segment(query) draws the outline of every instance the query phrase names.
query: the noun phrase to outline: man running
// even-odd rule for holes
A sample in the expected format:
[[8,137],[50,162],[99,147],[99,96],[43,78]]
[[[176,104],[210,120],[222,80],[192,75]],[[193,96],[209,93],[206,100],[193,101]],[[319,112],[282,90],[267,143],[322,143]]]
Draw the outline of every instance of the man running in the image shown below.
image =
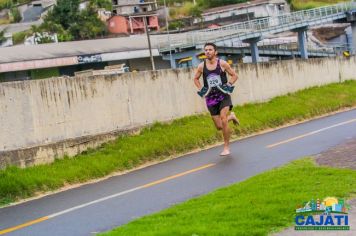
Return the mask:
[[[224,148],[220,155],[225,156],[230,154],[229,144],[230,134],[230,130],[228,124],[229,121],[233,121],[235,125],[240,123],[233,111],[228,116],[228,113],[233,107],[230,95],[235,87],[231,86],[236,82],[238,78],[235,72],[226,61],[217,58],[217,46],[213,43],[206,43],[204,46],[205,55],[207,59],[199,65],[194,77],[194,82],[199,91],[198,94],[206,99],[206,103],[215,125],[218,130],[222,130],[224,139]],[[203,86],[201,86],[199,79],[203,73]],[[226,72],[231,76],[231,80],[229,82],[227,77]]]

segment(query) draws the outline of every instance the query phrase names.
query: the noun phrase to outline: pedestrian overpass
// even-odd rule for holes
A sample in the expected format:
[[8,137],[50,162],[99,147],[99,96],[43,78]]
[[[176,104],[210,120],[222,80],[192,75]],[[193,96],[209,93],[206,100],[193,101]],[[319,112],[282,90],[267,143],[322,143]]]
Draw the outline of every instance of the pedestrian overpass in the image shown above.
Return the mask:
[[[258,62],[260,53],[258,46],[258,42],[262,40],[265,36],[288,31],[298,32],[298,48],[300,57],[306,59],[309,55],[312,56],[317,52],[308,52],[308,48],[306,40],[306,32],[309,27],[339,20],[345,20],[349,22],[356,20],[356,2],[353,1],[344,3],[289,13],[277,16],[236,23],[212,29],[207,29],[189,32],[184,34],[176,35],[170,35],[170,39],[159,42],[159,50],[165,60],[170,60],[172,68],[176,68],[176,60],[184,57],[191,56],[193,60],[193,66],[201,61],[196,57],[196,53],[201,50],[206,42],[214,42],[220,47],[227,48],[233,48],[237,45],[241,44],[241,42],[249,44],[251,56],[254,63]],[[353,52],[352,45],[352,32],[346,34],[348,43],[348,50]],[[319,55],[327,56],[322,51]],[[282,53],[279,49],[275,54]]]

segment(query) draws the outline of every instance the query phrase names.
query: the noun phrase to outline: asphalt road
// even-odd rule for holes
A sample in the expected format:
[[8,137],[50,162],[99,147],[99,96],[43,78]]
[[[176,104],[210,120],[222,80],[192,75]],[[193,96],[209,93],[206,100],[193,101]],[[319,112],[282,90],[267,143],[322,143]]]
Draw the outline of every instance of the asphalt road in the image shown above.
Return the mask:
[[220,157],[221,146],[148,167],[120,176],[113,177],[97,183],[85,185],[80,187],[13,206],[0,209],[0,234],[13,235],[32,235],[71,236],[88,235],[109,230],[114,227],[128,222],[138,217],[159,211],[172,205],[200,195],[205,194],[223,186],[238,182],[262,172],[305,156],[319,153],[350,139],[356,138],[356,109],[323,118],[234,142],[231,146],[232,155],[228,157]]

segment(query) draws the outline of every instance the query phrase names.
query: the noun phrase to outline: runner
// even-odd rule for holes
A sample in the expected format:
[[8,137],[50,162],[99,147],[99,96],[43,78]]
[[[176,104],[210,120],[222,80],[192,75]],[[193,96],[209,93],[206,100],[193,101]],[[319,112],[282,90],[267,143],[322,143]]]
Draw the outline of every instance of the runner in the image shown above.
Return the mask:
[[[222,130],[224,139],[224,148],[220,155],[225,156],[230,154],[229,144],[230,134],[230,130],[228,124],[229,121],[233,121],[237,126],[240,122],[232,111],[229,116],[228,114],[233,107],[230,95],[233,91],[234,87],[233,85],[238,79],[237,75],[227,62],[218,58],[217,55],[217,46],[213,43],[205,43],[204,49],[207,59],[198,66],[196,73],[194,77],[194,82],[199,91],[197,92],[201,97],[205,97],[207,106],[215,125],[218,130]],[[201,86],[199,79],[203,74],[203,80],[204,86]],[[231,76],[231,80],[228,83],[226,72]]]

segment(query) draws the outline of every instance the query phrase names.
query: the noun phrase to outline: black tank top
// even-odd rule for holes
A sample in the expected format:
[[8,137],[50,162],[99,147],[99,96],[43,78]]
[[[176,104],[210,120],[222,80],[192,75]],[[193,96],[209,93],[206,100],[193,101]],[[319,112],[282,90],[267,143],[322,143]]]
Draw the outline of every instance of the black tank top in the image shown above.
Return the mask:
[[226,84],[227,82],[227,77],[226,72],[221,69],[220,63],[220,59],[218,59],[216,68],[213,70],[209,70],[206,65],[206,60],[204,60],[203,75],[204,88],[205,87],[211,87],[213,91],[214,90],[218,90],[216,87],[216,85],[221,84],[219,85]]
[[207,93],[206,99],[207,107],[216,105],[220,102],[223,101],[226,96],[230,96],[224,93],[219,89],[216,87],[219,85],[225,84],[227,83],[227,79],[226,72],[221,70],[220,59],[218,59],[216,68],[213,70],[208,70],[205,59],[204,62],[203,75],[204,87],[210,88],[210,91],[208,95]]

